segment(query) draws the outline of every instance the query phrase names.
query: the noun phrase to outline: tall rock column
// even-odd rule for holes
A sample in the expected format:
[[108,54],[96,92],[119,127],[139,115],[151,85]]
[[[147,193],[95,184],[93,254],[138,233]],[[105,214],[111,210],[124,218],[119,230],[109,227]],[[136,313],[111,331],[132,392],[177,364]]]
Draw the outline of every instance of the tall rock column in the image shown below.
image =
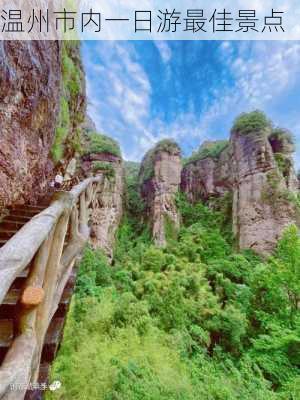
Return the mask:
[[112,260],[116,233],[122,218],[123,212],[124,186],[124,169],[119,147],[117,143],[112,139],[96,133],[92,133],[89,138],[89,148],[82,161],[82,168],[86,175],[91,173],[96,174],[103,174],[103,180],[94,202],[92,210],[91,243],[94,248],[103,250],[108,257]]
[[192,155],[187,161],[182,171],[181,178],[181,189],[187,196],[190,202],[195,203],[199,201],[207,201],[211,198],[217,197],[221,197],[226,193],[231,190],[232,185],[231,180],[231,162],[230,164],[231,150],[228,141],[205,141]]
[[179,189],[181,177],[181,152],[177,144],[170,140],[163,140],[147,153],[142,162],[140,173],[141,194],[146,206],[147,213],[151,226],[153,239],[156,245],[162,247],[166,245],[168,233],[172,234],[177,231],[180,225],[180,217],[176,207],[176,195]]
[[231,136],[233,178],[233,227],[240,249],[250,248],[261,254],[268,254],[273,250],[285,227],[296,222],[297,214],[297,207],[291,199],[288,185],[276,161],[269,137],[271,133],[271,128],[263,113],[256,112],[242,115],[235,121]]

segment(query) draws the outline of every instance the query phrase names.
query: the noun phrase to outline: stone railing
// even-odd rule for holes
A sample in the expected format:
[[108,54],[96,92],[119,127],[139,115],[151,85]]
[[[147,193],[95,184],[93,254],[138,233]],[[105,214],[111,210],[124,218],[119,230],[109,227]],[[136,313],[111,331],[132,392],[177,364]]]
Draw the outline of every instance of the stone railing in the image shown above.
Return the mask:
[[[37,381],[40,361],[45,336],[53,315],[57,309],[65,286],[71,274],[75,261],[82,251],[89,238],[89,228],[90,210],[96,197],[102,181],[102,176],[87,178],[68,192],[57,192],[54,197],[49,207],[34,217],[0,249],[0,303],[1,305],[11,285],[18,275],[31,264],[30,272],[23,289],[16,324],[17,334],[0,368],[0,400],[23,399],[28,385]],[[10,390],[13,385],[18,385],[18,391]]]

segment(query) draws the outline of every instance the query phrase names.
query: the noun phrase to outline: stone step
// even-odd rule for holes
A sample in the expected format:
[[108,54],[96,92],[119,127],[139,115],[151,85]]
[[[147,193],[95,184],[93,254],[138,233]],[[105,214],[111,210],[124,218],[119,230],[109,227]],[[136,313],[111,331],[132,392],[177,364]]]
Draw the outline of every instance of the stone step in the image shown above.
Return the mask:
[[10,215],[18,216],[22,217],[22,216],[26,217],[31,218],[41,212],[41,210],[32,210],[25,208],[21,208],[19,209],[12,209],[10,213]]
[[13,211],[7,216],[11,219],[20,221],[24,221],[25,223],[29,221],[31,218],[32,220],[32,215],[21,215],[17,213],[14,213]]
[[31,266],[31,263],[26,269],[19,273],[19,274],[13,283],[12,286],[13,289],[18,289],[22,288],[23,285],[27,277],[28,277]]
[[1,229],[4,230],[17,230],[21,229],[22,226],[24,226],[26,222],[23,221],[19,221],[14,219],[8,218],[10,217],[6,217],[2,220],[1,225]]
[[12,342],[14,333],[13,328],[13,320],[9,319],[2,319],[4,320],[0,320],[0,366]]
[[0,225],[0,239],[9,239],[17,233],[18,229],[5,229],[1,228],[1,223]]
[[11,209],[14,210],[25,210],[23,209],[28,210],[39,211],[44,209],[46,207],[42,205],[18,205],[20,206],[16,206]]
[[65,318],[53,318],[48,329],[45,339],[45,341],[42,353],[42,363],[50,363],[54,360],[62,338],[64,325],[65,321]]
[[0,318],[3,319],[14,319],[16,316],[17,309],[17,305],[21,295],[22,291],[20,288],[11,288],[5,297],[1,305],[0,306]]

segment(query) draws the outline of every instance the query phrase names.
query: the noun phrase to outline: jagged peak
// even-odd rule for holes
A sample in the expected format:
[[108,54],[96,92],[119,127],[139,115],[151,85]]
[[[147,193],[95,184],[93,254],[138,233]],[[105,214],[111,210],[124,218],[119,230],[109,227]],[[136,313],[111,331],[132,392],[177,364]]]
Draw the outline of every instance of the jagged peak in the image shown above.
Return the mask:
[[163,139],[155,144],[155,146],[148,151],[145,155],[142,161],[140,170],[139,175],[139,179],[141,183],[153,177],[154,173],[154,168],[155,158],[159,153],[166,152],[172,155],[176,155],[181,156],[181,150],[178,144],[172,139]]
[[241,113],[235,120],[231,131],[232,135],[236,133],[247,136],[260,137],[266,137],[270,134],[272,127],[272,123],[267,117],[264,112],[259,110],[255,110],[248,113]]
[[101,153],[110,155],[114,156],[118,158],[122,158],[120,146],[118,142],[114,139],[106,135],[100,133],[96,132],[90,132],[86,134],[85,139],[86,137],[86,142],[85,146],[84,155],[88,155],[94,153],[98,154]]

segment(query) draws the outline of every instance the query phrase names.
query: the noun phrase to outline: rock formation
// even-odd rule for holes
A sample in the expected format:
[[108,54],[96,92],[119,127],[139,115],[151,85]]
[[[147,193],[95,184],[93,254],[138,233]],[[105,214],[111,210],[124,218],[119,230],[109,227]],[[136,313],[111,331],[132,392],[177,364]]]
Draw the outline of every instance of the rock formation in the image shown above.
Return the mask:
[[2,207],[17,202],[22,202],[34,199],[36,193],[40,192],[53,168],[49,155],[53,140],[59,106],[57,100],[60,96],[60,50],[58,42],[25,42],[15,42],[1,41],[0,46],[0,144],[0,197]]
[[206,201],[213,197],[218,197],[224,195],[227,191],[231,190],[232,185],[231,178],[230,151],[230,147],[228,141],[206,141],[200,146],[199,150],[192,155],[190,159],[188,159],[182,171],[181,184],[181,190],[186,194],[188,199],[193,203],[202,200]]
[[[285,227],[292,223],[297,223],[297,207],[292,198],[297,187],[292,163],[288,163],[287,171],[283,171],[280,164],[276,162],[276,156],[281,150],[276,153],[272,147],[271,130],[267,122],[262,120],[255,129],[247,130],[238,124],[244,118],[244,124],[254,118],[254,113],[242,115],[233,128],[231,137],[232,155],[232,166],[234,174],[233,193],[233,229],[241,249],[250,248],[261,254],[269,254],[273,250]],[[283,155],[286,159],[291,161],[288,155]]]
[[156,245],[163,246],[166,244],[167,235],[177,231],[180,224],[180,217],[177,210],[175,202],[176,198],[176,194],[179,190],[181,174],[181,166],[180,149],[176,143],[168,140],[163,140],[147,153],[142,162],[140,173],[141,194],[146,206],[146,212],[151,224],[153,238]]
[[124,183],[124,175],[123,162],[121,156],[119,147],[117,143],[111,139],[105,136],[93,133],[86,154],[82,157],[81,167],[85,175],[94,174],[103,174],[103,181],[93,204],[91,234],[91,241],[94,248],[102,249],[109,258],[112,259],[116,232],[120,224],[123,213]]
[[[77,128],[81,118],[85,111],[85,100],[84,79],[79,54],[79,48],[77,44],[68,45],[53,41],[2,41],[0,45],[0,144],[0,214],[4,208],[11,205],[31,202],[35,203],[38,197],[47,192],[49,183],[55,173],[57,166],[63,171],[75,152]],[[55,152],[58,159],[54,160],[53,156]]]
[[261,254],[269,254],[274,248],[282,232],[287,225],[297,222],[298,214],[295,195],[298,191],[298,180],[294,169],[292,156],[294,149],[293,141],[291,135],[285,130],[272,128],[270,123],[262,113],[256,111],[248,114],[242,114],[236,121],[231,134],[230,142],[226,143],[221,141],[205,142],[186,164],[182,172],[181,189],[192,203],[200,200],[208,202],[211,198],[222,197],[227,191],[232,194],[233,231],[240,249],[250,248]]

